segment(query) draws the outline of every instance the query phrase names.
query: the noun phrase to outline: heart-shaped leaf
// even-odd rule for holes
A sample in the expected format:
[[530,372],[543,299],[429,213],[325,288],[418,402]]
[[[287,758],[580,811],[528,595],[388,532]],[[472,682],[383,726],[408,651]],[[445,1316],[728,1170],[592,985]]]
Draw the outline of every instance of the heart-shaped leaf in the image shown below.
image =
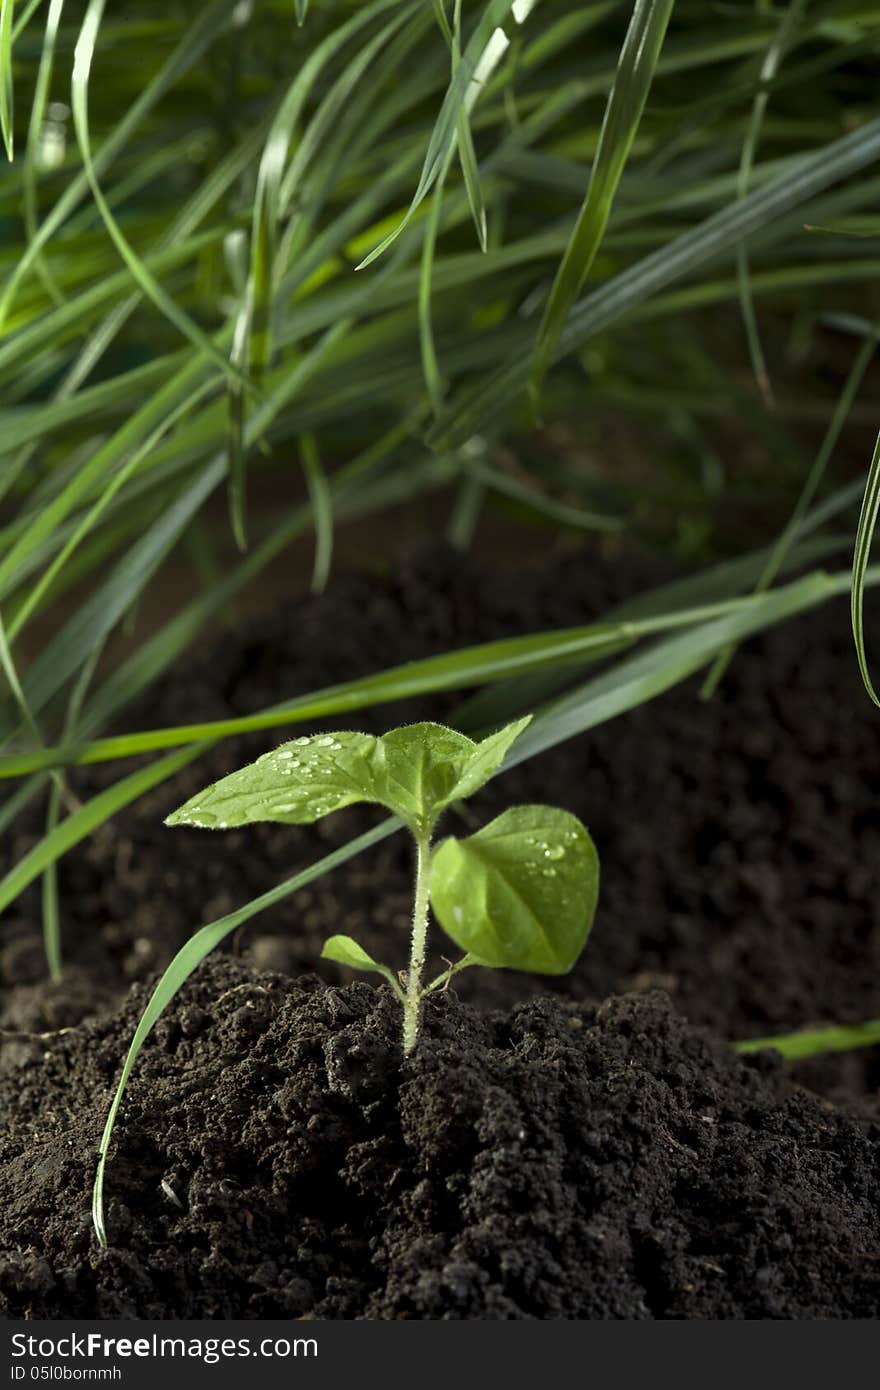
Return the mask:
[[509,748],[531,722],[533,716],[529,715],[513,722],[475,745],[449,796],[449,801],[466,799],[486,783],[501,764]]
[[455,943],[483,965],[560,975],[571,969],[586,942],[595,915],[599,876],[598,856],[588,832],[574,815],[554,808],[535,805],[512,808],[466,840],[446,839],[434,853],[431,871],[431,902],[438,920]]
[[404,726],[379,738],[353,731],[297,737],[198,793],[167,818],[166,824],[225,829],[261,821],[300,824],[312,822],[358,801],[382,805],[399,816],[417,836],[429,834],[444,807],[478,789],[499,766],[509,746],[529,722],[528,718],[515,722],[480,743],[443,726],[431,722]]
[[165,820],[167,825],[186,825],[212,829],[224,829],[262,821],[296,824],[310,823],[353,803],[375,800],[373,767],[378,739],[358,732],[340,732],[309,737],[301,735],[199,792]]

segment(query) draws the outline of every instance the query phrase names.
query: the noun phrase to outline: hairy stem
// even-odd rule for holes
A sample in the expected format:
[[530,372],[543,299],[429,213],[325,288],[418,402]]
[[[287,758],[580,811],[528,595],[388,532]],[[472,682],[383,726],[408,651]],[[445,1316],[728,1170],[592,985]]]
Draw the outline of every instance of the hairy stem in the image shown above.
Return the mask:
[[423,833],[416,837],[417,851],[417,865],[412,926],[411,949],[404,1008],[403,1047],[404,1055],[409,1055],[414,1049],[418,1036],[421,993],[421,982],[426,952],[429,905],[429,886],[430,840],[429,835]]

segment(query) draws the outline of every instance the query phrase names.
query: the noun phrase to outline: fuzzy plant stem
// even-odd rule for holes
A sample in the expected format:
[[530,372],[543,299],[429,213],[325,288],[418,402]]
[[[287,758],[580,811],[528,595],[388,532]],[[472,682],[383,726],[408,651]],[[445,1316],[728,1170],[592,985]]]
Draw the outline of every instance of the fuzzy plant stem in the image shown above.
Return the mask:
[[417,836],[417,866],[412,926],[411,949],[404,1008],[403,1047],[404,1055],[409,1055],[414,1049],[418,1035],[421,998],[421,985],[426,953],[429,906],[429,886],[430,842],[429,835]]

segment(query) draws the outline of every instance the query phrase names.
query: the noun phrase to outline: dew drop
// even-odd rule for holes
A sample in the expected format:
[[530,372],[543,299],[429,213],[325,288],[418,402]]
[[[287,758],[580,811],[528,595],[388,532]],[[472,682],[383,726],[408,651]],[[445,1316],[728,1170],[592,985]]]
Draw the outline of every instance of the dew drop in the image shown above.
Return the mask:
[[277,756],[281,759],[289,759],[293,757],[292,751],[288,749],[283,749],[278,752]]
[[563,847],[558,845],[544,848],[544,858],[557,861],[564,857],[565,851]]
[[302,747],[308,745],[310,742],[310,738],[307,736],[302,736],[294,740],[295,744]]
[[454,919],[457,925],[461,926],[463,919],[463,911],[460,905],[454,904],[452,910]]
[[547,878],[552,878],[556,876],[556,869],[549,867],[547,867],[541,870],[543,876]]
[[333,736],[323,736],[316,739],[317,746],[324,747],[330,747],[334,742]]

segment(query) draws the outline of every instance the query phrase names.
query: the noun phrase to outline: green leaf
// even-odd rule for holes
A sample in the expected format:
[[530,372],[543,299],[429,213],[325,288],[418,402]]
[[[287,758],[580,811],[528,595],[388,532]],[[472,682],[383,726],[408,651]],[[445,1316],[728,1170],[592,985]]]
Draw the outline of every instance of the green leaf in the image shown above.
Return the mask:
[[479,20],[455,69],[428,144],[419,181],[409,206],[400,222],[355,268],[364,269],[382,254],[409,224],[423,200],[430,191],[442,169],[448,153],[460,131],[460,117],[468,118],[478,98],[509,45],[510,39],[502,26],[512,18],[517,25],[524,23],[534,5],[515,0],[490,0]]
[[309,0],[294,0],[295,15],[298,26],[302,26],[307,16]]
[[400,817],[413,830],[431,828],[443,810],[455,801],[471,795],[488,780],[500,764],[508,748],[530,722],[530,716],[511,725],[478,744],[460,733],[434,723],[420,723],[393,730],[379,740],[382,762],[377,787],[382,803]]
[[880,706],[880,700],[869,673],[864,632],[864,590],[872,541],[880,508],[880,435],[878,435],[868,474],[857,531],[851,582],[851,621],[859,668],[866,691],[875,705]]
[[14,155],[13,134],[13,99],[12,54],[14,0],[0,0],[0,130],[8,159],[12,161]]
[[466,799],[486,783],[500,766],[509,748],[533,720],[531,714],[511,723],[478,743],[452,790],[451,800]]
[[639,124],[660,53],[674,0],[636,0],[606,110],[586,196],[558,271],[540,327],[530,388],[536,400],[545,374],[555,354],[562,327],[593,262],[605,232],[614,199]]
[[789,1059],[803,1059],[829,1052],[847,1051],[880,1043],[880,1019],[857,1024],[834,1026],[742,1041],[734,1044],[734,1050],[743,1055],[770,1048],[774,1049]]
[[329,578],[333,551],[334,529],[332,495],[327,476],[323,468],[314,435],[305,434],[300,441],[302,464],[315,526],[315,550],[311,586],[312,593],[318,594],[323,593]]
[[572,968],[585,944],[595,915],[599,878],[598,856],[590,836],[579,820],[568,812],[544,806],[524,806],[510,809],[466,840],[446,839],[434,853],[431,871],[431,903],[439,922],[456,944],[481,964],[547,974],[563,974]]
[[403,993],[391,969],[387,966],[374,960],[353,938],[345,935],[334,935],[325,942],[321,954],[321,959],[326,959],[359,971],[379,973],[389,982],[397,995],[403,999]]
[[95,202],[110,236],[140,289],[178,330],[211,359],[223,371],[244,386],[249,385],[244,376],[191,317],[184,311],[153,276],[127,239],[111,210],[99,181],[98,167],[92,156],[89,115],[89,88],[92,62],[105,6],[106,0],[90,0],[76,45],[71,90],[71,100],[74,125],[82,156],[84,170]]
[[375,801],[373,764],[377,742],[375,737],[352,731],[314,736],[302,736],[280,746],[193,796],[166,820],[167,826],[186,825],[210,829],[224,829],[265,821],[287,824],[308,824],[356,802]]
[[430,722],[395,729],[381,738],[350,731],[299,737],[284,744],[193,796],[167,819],[166,824],[223,830],[262,821],[290,824],[310,823],[358,801],[380,804],[399,816],[414,832],[432,828],[441,811],[453,801],[469,795],[487,781],[500,764],[509,746],[531,720],[528,716],[478,744],[458,732]]

